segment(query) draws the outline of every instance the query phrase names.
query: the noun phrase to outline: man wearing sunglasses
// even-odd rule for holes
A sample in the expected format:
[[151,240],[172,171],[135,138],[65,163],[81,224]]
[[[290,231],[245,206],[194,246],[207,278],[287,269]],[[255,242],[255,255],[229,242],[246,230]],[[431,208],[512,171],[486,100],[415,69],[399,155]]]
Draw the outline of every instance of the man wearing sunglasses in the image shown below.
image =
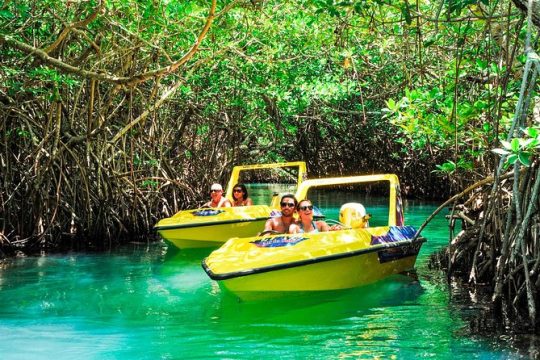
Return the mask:
[[281,211],[281,216],[268,219],[265,225],[265,227],[262,233],[269,232],[287,233],[291,224],[295,221],[293,216],[297,205],[297,201],[294,195],[290,194],[286,194],[281,197],[280,203]]
[[223,190],[221,185],[217,183],[213,183],[215,184],[212,184],[210,192],[211,200],[203,205],[203,207],[219,208],[220,207],[231,207],[232,205],[230,201],[226,198],[223,195]]

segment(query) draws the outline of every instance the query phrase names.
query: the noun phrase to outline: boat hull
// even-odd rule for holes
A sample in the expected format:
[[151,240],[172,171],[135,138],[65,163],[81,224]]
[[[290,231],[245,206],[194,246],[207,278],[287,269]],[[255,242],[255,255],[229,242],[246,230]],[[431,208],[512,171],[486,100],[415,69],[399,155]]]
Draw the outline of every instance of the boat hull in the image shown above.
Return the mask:
[[[218,282],[221,288],[225,289],[246,300],[262,297],[272,296],[276,293],[288,292],[321,291],[354,288],[372,283],[394,274],[405,272],[414,268],[415,261],[424,239],[411,240],[415,230],[410,227],[402,227],[409,235],[408,239],[399,234],[400,239],[392,239],[392,232],[386,227],[377,229],[363,230],[347,230],[321,234],[296,236],[288,235],[271,238],[253,238],[247,243],[256,244],[261,241],[271,245],[266,248],[249,249],[245,239],[232,239],[221,248],[213,253],[203,261],[203,267],[209,276]],[[234,250],[245,250],[244,256]],[[379,238],[384,238],[386,242],[378,242]],[[252,265],[243,267],[242,262]],[[273,247],[276,253],[271,253]],[[225,263],[231,261],[230,266]]]
[[372,283],[394,274],[401,273],[414,268],[416,256],[411,256],[402,259],[380,264],[376,253],[361,255],[295,267],[225,280],[219,282],[221,287],[243,299],[257,298],[265,295],[262,293],[301,291],[322,291],[354,288]]
[[191,248],[219,247],[229,239],[233,237],[252,237],[264,229],[265,222],[275,213],[271,208],[265,205],[253,205],[253,206],[212,209],[200,209],[180,211],[172,217],[161,220],[155,227],[157,231],[164,240],[169,243],[180,249]]
[[225,223],[182,228],[157,230],[159,234],[167,243],[171,244],[180,249],[193,248],[205,248],[218,247],[222,245],[229,239],[233,237],[249,237],[263,230],[265,223],[268,218],[248,220],[234,223]]

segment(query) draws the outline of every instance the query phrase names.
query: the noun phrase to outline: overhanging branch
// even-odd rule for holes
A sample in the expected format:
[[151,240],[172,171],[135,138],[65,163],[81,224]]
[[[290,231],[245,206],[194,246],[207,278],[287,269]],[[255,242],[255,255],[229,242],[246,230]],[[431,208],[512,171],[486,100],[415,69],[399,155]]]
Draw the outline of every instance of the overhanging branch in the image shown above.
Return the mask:
[[129,77],[122,77],[105,73],[88,71],[66,63],[50,56],[44,51],[40,49],[19,41],[9,36],[4,35],[0,35],[0,45],[6,45],[30,55],[38,58],[48,65],[59,69],[67,73],[74,74],[85,78],[97,80],[131,87],[153,78],[170,74],[174,72],[192,58],[197,51],[202,41],[208,32],[215,17],[215,13],[217,0],[212,0],[209,13],[204,26],[192,47],[181,59],[168,66],[140,74]]
[[[532,19],[531,19],[533,23],[536,27],[540,27],[540,2],[537,0],[533,0],[532,3]],[[516,6],[519,9],[526,15],[528,10],[528,0],[512,0],[512,1]]]

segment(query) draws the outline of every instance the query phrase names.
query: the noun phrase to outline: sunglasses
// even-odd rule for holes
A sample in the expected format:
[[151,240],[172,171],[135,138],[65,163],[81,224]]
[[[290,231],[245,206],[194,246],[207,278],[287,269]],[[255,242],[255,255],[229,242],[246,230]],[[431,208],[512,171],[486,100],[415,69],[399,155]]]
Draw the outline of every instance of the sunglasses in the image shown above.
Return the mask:
[[286,202],[282,202],[280,203],[281,207],[285,207],[294,208],[295,206],[295,204],[293,203]]
[[244,192],[240,189],[234,189],[233,192],[236,193],[241,193]]
[[219,192],[223,190],[210,190],[211,194],[213,192]]
[[300,210],[304,211],[309,210],[313,210],[314,206],[312,205],[308,205],[306,206],[300,206],[299,209]]

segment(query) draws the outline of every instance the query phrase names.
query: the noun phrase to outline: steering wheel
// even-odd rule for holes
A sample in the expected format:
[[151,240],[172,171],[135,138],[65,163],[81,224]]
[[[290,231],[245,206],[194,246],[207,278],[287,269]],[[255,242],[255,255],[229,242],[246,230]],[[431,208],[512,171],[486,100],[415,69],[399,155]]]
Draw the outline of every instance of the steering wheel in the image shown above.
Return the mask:
[[259,236],[269,235],[273,235],[280,234],[282,233],[274,230],[266,230],[261,232],[260,231]]

